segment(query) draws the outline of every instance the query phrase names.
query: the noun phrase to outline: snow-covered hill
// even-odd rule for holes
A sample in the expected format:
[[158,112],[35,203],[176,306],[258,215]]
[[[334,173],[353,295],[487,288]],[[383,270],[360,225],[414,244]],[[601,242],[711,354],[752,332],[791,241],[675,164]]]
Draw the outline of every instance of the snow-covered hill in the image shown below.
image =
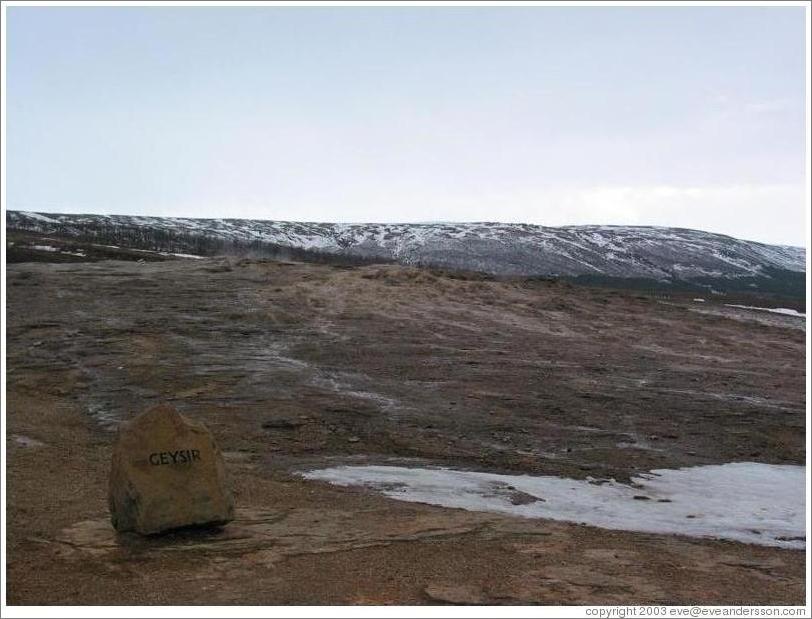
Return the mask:
[[673,228],[633,226],[578,226],[550,227],[522,224],[488,223],[359,224],[308,223],[231,219],[202,219],[125,216],[46,214],[8,211],[7,228],[88,239],[102,238],[126,245],[168,251],[212,253],[282,247],[373,259],[392,260],[405,264],[480,271],[496,274],[527,276],[542,275],[593,278],[626,278],[689,283],[709,287],[721,280],[755,288],[770,288],[785,278],[802,281],[805,268],[804,248],[770,245],[694,230]]

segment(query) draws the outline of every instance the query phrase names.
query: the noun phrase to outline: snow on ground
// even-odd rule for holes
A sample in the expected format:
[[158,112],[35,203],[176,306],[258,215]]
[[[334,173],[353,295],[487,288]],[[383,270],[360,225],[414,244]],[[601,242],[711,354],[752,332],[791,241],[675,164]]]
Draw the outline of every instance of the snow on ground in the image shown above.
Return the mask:
[[49,223],[60,223],[59,221],[41,214],[32,212],[23,212],[22,214],[33,219]]
[[181,258],[192,259],[203,259],[206,257],[196,255],[181,253],[159,252],[161,255],[172,256]]
[[575,522],[608,529],[726,539],[748,543],[796,549],[805,549],[805,467],[741,462],[679,469],[659,469],[632,479],[631,486],[613,481],[579,480],[548,476],[506,475],[466,471],[388,466],[342,466],[301,473],[305,478],[326,481],[340,486],[360,485],[367,486],[395,499],[477,511],[493,511],[517,516]]
[[[125,248],[129,251],[141,252],[142,253],[157,254],[165,256],[171,256],[190,259],[204,259],[206,256],[201,256],[182,253],[162,252],[154,250],[150,250],[134,248]],[[92,244],[95,245],[93,246],[117,249],[121,249],[121,246],[111,245]]]
[[793,309],[785,308],[767,308],[752,306],[730,304],[726,304],[727,307],[763,311],[798,317],[805,317],[806,315]]
[[33,245],[29,247],[29,248],[34,250],[52,252],[58,252],[59,250],[58,248],[48,245]]

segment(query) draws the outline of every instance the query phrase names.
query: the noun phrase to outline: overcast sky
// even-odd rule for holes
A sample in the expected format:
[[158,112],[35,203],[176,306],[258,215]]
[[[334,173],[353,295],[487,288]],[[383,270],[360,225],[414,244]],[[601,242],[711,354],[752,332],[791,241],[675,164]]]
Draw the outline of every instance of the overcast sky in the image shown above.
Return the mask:
[[698,228],[766,242],[805,245],[804,160],[804,13],[801,7],[479,8],[57,8],[9,7],[7,29],[7,205],[11,209],[315,221],[500,221],[545,224],[640,224]]

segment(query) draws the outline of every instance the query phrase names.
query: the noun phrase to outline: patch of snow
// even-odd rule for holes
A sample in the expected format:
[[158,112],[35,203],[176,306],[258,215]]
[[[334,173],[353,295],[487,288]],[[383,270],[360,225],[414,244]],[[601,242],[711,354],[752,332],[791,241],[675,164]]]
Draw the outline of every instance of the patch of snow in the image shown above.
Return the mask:
[[696,302],[702,302],[702,303],[706,302],[704,298],[694,298],[693,301]]
[[698,277],[702,276],[711,277],[720,277],[724,275],[723,272],[717,269],[708,269],[693,265],[674,264],[672,268],[680,277]]
[[[740,462],[678,469],[661,469],[633,478],[631,486],[611,480],[602,483],[549,476],[506,475],[445,469],[432,469],[389,466],[342,466],[301,473],[305,478],[325,481],[342,486],[363,485],[399,500],[477,511],[491,511],[529,518],[541,518],[580,523],[607,529],[725,539],[754,544],[794,549],[805,549],[805,466]],[[526,494],[537,499],[528,503]],[[523,500],[514,500],[518,493]]]
[[792,316],[805,318],[806,314],[797,311],[793,309],[785,308],[767,308],[752,306],[730,304],[726,304],[726,306],[736,308],[763,311]]
[[55,247],[48,245],[33,245],[28,247],[30,248],[28,249],[39,250],[37,251],[57,252],[60,250],[59,249]]
[[159,252],[163,255],[171,256],[190,259],[205,259],[205,256],[201,256],[181,253]]
[[49,223],[60,223],[59,221],[38,213],[32,212],[22,212],[21,214],[27,217],[37,220]]

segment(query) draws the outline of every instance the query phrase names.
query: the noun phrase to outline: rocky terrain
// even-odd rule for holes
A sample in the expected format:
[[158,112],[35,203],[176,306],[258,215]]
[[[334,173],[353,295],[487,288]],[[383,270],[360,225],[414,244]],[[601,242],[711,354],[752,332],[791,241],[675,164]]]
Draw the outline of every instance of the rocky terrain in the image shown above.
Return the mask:
[[[715,539],[629,531],[398,501],[360,486],[341,487],[302,476],[307,471],[346,464],[442,467],[491,473],[559,476],[592,483],[627,482],[651,470],[742,462],[801,466],[805,461],[805,318],[674,296],[670,298],[535,279],[506,279],[397,265],[338,266],[279,260],[221,258],[189,259],[105,248],[121,260],[22,262],[7,265],[7,591],[9,604],[458,604],[803,604],[805,551]],[[209,426],[224,454],[236,504],[236,520],[222,529],[147,537],[113,532],[105,498],[117,424],[162,401]]]
[[[585,283],[707,292],[760,292],[802,299],[805,293],[805,253],[804,248],[768,245],[700,231],[673,228],[614,226],[579,226],[549,227],[521,224],[486,223],[368,224],[331,224],[232,219],[198,219],[157,217],[49,214],[8,211],[6,223],[9,230],[90,242],[92,251],[108,246],[200,255],[231,254],[306,259],[338,257],[363,262],[395,262],[405,265],[483,272],[506,276],[550,276],[571,278]],[[86,248],[73,248],[69,253],[89,253]]]

